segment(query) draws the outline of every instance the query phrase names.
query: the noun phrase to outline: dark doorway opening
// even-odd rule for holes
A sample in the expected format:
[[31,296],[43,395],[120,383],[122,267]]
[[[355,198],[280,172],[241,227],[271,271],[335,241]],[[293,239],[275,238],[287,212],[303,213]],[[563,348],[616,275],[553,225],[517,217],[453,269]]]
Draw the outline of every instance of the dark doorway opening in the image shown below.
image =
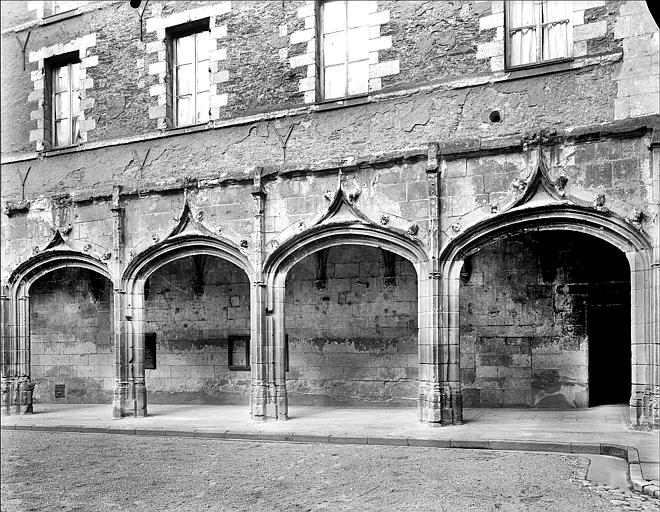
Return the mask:
[[460,296],[460,344],[462,397],[465,407],[507,407],[578,408],[607,404],[620,404],[628,401],[631,388],[631,313],[630,268],[625,254],[611,244],[589,235],[566,230],[515,233],[493,241],[466,259],[461,273]]
[[587,329],[589,340],[589,406],[627,403],[630,397],[631,383],[630,313],[630,306],[626,304],[593,304],[588,307],[587,314]]

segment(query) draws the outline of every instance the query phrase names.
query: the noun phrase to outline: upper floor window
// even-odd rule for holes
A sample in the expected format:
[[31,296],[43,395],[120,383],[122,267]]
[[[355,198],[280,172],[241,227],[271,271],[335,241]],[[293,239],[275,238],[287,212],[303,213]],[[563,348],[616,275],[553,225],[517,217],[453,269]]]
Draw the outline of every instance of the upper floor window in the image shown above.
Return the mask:
[[572,56],[571,2],[563,1],[506,1],[507,60],[507,66],[511,67],[527,65],[568,58]]
[[88,2],[72,1],[51,1],[51,14],[57,14],[68,11],[73,10],[80,6],[85,4]]
[[80,99],[79,95],[80,83],[80,62],[69,62],[52,67],[52,95],[51,99],[52,105],[52,141],[55,148],[75,144],[80,141],[79,112]]
[[323,95],[324,99],[332,99],[367,93],[369,84],[369,55],[368,46],[369,38],[367,22],[368,14],[368,2],[358,1],[328,1],[321,4],[322,35],[321,51]]
[[208,21],[206,30],[173,37],[172,42],[173,57],[172,61],[173,85],[173,106],[174,110],[173,117],[177,126],[182,126],[209,122],[210,67],[209,38]]

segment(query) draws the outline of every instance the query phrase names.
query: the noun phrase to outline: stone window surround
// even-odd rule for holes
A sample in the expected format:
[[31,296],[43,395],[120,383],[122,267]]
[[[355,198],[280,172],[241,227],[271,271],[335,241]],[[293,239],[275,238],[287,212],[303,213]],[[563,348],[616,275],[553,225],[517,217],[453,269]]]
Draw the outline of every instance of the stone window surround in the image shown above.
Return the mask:
[[570,21],[573,37],[573,48],[572,57],[550,61],[544,61],[522,66],[517,66],[510,68],[506,67],[505,50],[505,0],[491,1],[491,13],[479,18],[479,31],[481,32],[495,28],[496,32],[494,37],[491,41],[477,45],[477,59],[489,59],[492,73],[501,73],[516,70],[550,65],[565,61],[587,56],[587,40],[602,37],[607,32],[607,21],[603,20],[584,24],[584,17],[585,11],[592,8],[604,6],[605,0],[577,1],[573,2],[573,14]]
[[63,44],[58,44],[48,47],[43,47],[38,50],[29,53],[29,62],[37,62],[38,69],[31,72],[31,78],[34,90],[28,95],[28,101],[37,101],[37,108],[31,112],[30,116],[32,120],[36,121],[37,128],[30,131],[30,141],[36,143],[36,150],[40,152],[46,150],[62,148],[51,148],[50,126],[46,126],[51,114],[45,111],[46,100],[45,96],[46,82],[53,78],[46,76],[47,69],[46,61],[51,58],[70,53],[78,52],[78,56],[80,60],[80,87],[79,91],[80,99],[79,116],[80,140],[78,144],[87,142],[87,133],[95,128],[95,120],[91,118],[87,119],[85,113],[95,105],[94,98],[89,97],[89,93],[93,88],[94,84],[93,79],[87,77],[87,69],[98,65],[98,56],[91,55],[91,50],[96,44],[96,33],[92,33]]
[[[299,80],[299,92],[303,92],[305,104],[319,103],[325,101],[336,103],[343,98],[325,100],[321,97],[320,76],[320,47],[316,40],[320,40],[319,33],[320,10],[321,2],[308,0],[305,4],[296,11],[297,18],[304,21],[304,29],[295,31],[290,34],[289,49],[293,44],[306,43],[306,49],[305,53],[288,58],[291,69],[306,67],[306,77]],[[400,73],[399,59],[379,62],[379,51],[392,48],[392,36],[381,36],[381,26],[390,22],[390,10],[378,11],[378,1],[369,0],[368,14],[369,48],[369,93],[382,89],[382,78]],[[286,35],[286,24],[280,27],[280,35]],[[289,51],[280,53],[280,58],[287,58]]]
[[217,48],[217,41],[227,37],[227,24],[216,26],[216,18],[230,12],[231,8],[231,1],[226,1],[221,3],[183,11],[162,18],[162,5],[156,3],[150,17],[146,19],[146,33],[156,32],[157,40],[146,44],[146,56],[156,54],[157,58],[156,62],[149,64],[148,74],[157,77],[157,82],[150,86],[150,96],[156,100],[156,105],[149,108],[149,118],[157,120],[157,129],[162,130],[181,127],[176,127],[172,115],[172,104],[170,96],[174,93],[168,83],[168,31],[209,18],[209,42],[211,46],[209,59],[211,71],[210,84],[212,88],[209,95],[210,109],[209,122],[220,119],[220,109],[228,104],[229,96],[228,92],[217,93],[217,89],[229,80],[229,71],[221,68],[221,62],[227,59],[227,48]]
[[79,1],[77,6],[71,9],[57,13],[53,12],[55,2],[51,0],[46,0],[39,2],[29,2],[27,5],[27,12],[34,11],[37,18],[47,19],[50,18],[62,19],[77,15],[81,13],[80,9],[87,6],[90,2],[86,1]]

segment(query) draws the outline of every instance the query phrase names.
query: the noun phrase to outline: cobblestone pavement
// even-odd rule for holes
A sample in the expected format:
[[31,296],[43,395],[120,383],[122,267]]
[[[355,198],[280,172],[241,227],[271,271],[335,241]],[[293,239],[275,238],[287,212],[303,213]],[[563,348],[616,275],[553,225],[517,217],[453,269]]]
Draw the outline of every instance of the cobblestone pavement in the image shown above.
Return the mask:
[[597,495],[609,501],[612,505],[616,506],[625,511],[659,512],[660,508],[660,504],[659,500],[630,490],[621,489],[613,486],[598,484],[582,479],[578,481],[584,488]]
[[589,462],[585,457],[535,453],[357,445],[327,445],[230,441],[196,439],[46,432],[2,431],[2,512],[163,511],[415,511],[576,511],[657,510],[657,501],[629,492],[583,484]]

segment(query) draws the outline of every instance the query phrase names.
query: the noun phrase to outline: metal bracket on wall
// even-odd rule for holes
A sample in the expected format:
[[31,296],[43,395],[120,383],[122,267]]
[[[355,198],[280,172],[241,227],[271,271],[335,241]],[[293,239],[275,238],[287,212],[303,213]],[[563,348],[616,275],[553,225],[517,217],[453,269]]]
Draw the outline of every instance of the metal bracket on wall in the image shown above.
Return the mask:
[[130,5],[138,12],[140,24],[140,41],[143,41],[143,17],[149,2],[149,0],[146,0],[144,5],[140,11],[139,8],[141,1],[131,0]]
[[19,43],[21,47],[22,55],[23,71],[25,71],[26,70],[25,57],[26,48],[32,31],[28,31],[27,34],[26,38],[24,42],[21,41],[17,33],[15,33],[15,36]]

